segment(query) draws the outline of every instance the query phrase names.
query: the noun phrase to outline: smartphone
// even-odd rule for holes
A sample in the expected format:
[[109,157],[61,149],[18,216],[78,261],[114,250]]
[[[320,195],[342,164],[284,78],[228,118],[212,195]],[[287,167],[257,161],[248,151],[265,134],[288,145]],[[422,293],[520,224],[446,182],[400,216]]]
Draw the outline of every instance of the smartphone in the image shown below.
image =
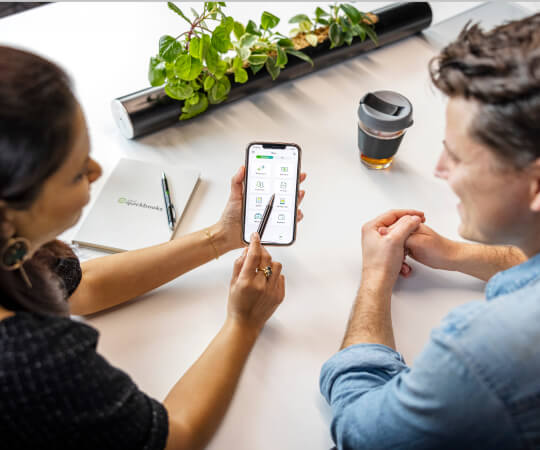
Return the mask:
[[244,185],[242,238],[245,243],[249,243],[251,234],[257,231],[266,208],[272,195],[275,194],[273,206],[261,240],[263,244],[268,245],[287,246],[293,244],[296,238],[297,208],[300,171],[301,149],[297,144],[287,143],[254,142],[247,145],[246,153],[246,177]]

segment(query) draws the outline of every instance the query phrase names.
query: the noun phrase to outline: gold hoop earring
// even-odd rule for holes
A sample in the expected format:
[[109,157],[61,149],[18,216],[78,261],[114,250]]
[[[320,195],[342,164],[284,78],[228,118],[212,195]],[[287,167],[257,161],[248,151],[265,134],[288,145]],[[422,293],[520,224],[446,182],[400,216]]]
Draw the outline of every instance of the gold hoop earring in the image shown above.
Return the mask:
[[10,238],[0,252],[0,268],[4,270],[11,271],[19,269],[19,270],[24,281],[29,288],[33,287],[24,269],[23,264],[27,259],[30,248],[30,243],[27,239],[20,237],[16,238]]

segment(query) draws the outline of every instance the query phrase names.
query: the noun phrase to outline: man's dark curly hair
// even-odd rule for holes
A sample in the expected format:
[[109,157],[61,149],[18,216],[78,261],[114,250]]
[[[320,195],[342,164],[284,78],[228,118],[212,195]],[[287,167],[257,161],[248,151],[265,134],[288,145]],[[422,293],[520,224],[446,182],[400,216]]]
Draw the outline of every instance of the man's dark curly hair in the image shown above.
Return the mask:
[[477,102],[478,110],[471,124],[470,132],[471,136],[494,151],[504,161],[511,163],[516,168],[523,168],[533,161],[540,157],[540,13],[521,20],[513,21],[497,27],[487,32],[483,31],[478,24],[467,24],[454,42],[445,47],[430,63],[429,67],[431,79],[436,87],[450,97],[460,97]]

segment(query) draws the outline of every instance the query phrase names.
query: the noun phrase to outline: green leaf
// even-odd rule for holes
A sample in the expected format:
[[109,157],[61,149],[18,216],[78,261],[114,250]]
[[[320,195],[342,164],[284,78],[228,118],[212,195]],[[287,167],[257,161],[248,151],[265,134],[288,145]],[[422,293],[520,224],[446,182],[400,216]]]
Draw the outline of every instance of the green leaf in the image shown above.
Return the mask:
[[238,56],[243,60],[247,60],[249,57],[251,53],[250,49],[248,48],[238,48],[237,51]]
[[301,31],[299,28],[294,28],[290,30],[289,35],[292,37],[294,37],[298,35]]
[[232,65],[233,71],[236,71],[237,69],[242,67],[243,63],[242,59],[238,56],[234,58]]
[[248,74],[246,70],[242,68],[238,68],[238,69],[234,71],[235,78],[235,82],[239,83],[243,83],[247,82],[248,78]]
[[220,103],[226,99],[231,87],[230,80],[226,77],[221,78],[223,79],[218,80],[210,90],[208,100],[209,98],[210,103],[215,104]]
[[198,77],[202,70],[202,62],[198,59],[186,54],[181,56],[176,60],[175,67],[175,72],[178,77],[184,80],[189,81],[193,80]]
[[344,35],[344,39],[345,43],[350,46],[352,42],[353,38],[353,34],[352,31],[348,30],[347,30]]
[[277,56],[276,65],[281,68],[282,68],[287,64],[288,60],[286,52],[279,46],[277,46]]
[[159,45],[159,56],[167,62],[173,62],[176,58],[182,51],[182,47],[180,43],[176,41],[176,39],[169,35],[165,35],[160,38]]
[[165,93],[170,97],[177,100],[184,100],[192,96],[193,92],[193,88],[187,84],[181,83],[168,83],[165,87]]
[[251,54],[248,59],[248,61],[252,66],[257,65],[264,65],[269,55],[265,54]]
[[166,75],[167,79],[171,80],[176,77],[174,67],[174,63],[165,63],[165,67]]
[[295,56],[309,63],[313,66],[314,64],[311,58],[307,55],[300,51],[287,49],[288,50],[286,50],[288,54]]
[[258,72],[264,67],[264,63],[262,64],[252,64],[250,67],[254,75]]
[[166,76],[165,63],[158,58],[151,57],[149,66],[148,77],[151,86],[161,86],[165,81]]
[[191,24],[191,22],[184,14],[175,4],[171,2],[167,2],[168,7],[177,14],[179,15],[189,23]]
[[211,43],[218,51],[222,53],[226,53],[232,45],[230,39],[230,33],[224,25],[217,26],[212,34]]
[[253,20],[249,20],[249,21],[246,27],[246,33],[259,35],[260,37],[261,33],[256,24]]
[[317,18],[316,22],[322,25],[326,25],[326,26],[330,25],[330,21],[322,18]]
[[208,69],[210,72],[215,74],[218,68],[218,64],[220,60],[219,55],[216,49],[212,46],[210,46],[207,51],[205,59],[207,64]]
[[292,40],[287,38],[283,38],[283,39],[278,40],[277,44],[282,47],[287,48],[294,48],[294,44]]
[[191,97],[185,100],[185,103],[189,105],[194,105],[198,103],[199,101],[199,95],[196,91]]
[[202,54],[202,58],[200,58],[201,60],[206,59],[206,57],[208,50],[211,46],[211,38],[208,34],[203,34],[201,38]]
[[335,23],[332,23],[329,30],[329,37],[331,44],[331,48],[338,46],[338,45],[340,38],[340,30],[339,26]]
[[205,91],[209,91],[213,86],[215,83],[215,79],[211,76],[207,76],[207,77],[204,81],[204,86],[203,86]]
[[233,31],[235,22],[233,18],[231,17],[224,17],[221,23],[221,26],[225,27],[229,35]]
[[189,46],[189,53],[192,57],[197,58],[202,61],[203,59],[203,44],[201,39],[197,37],[193,37],[190,41]]
[[362,19],[362,15],[359,10],[352,5],[348,4],[341,4],[340,7],[350,19],[353,23],[359,23]]
[[197,79],[195,79],[190,82],[190,85],[194,90],[195,91],[199,90],[201,88],[201,84],[199,83]]
[[205,94],[201,94],[197,96],[197,103],[189,102],[185,102],[185,103],[182,109],[183,115],[182,113],[179,120],[186,120],[194,117],[204,112],[208,109],[209,104],[207,96]]
[[300,14],[293,16],[289,21],[289,23],[299,23],[305,21],[309,21],[310,23],[310,20],[308,16],[304,14]]
[[251,48],[255,43],[258,40],[258,36],[254,34],[246,33],[242,35],[238,43],[240,47]]
[[245,31],[245,29],[242,23],[238,22],[234,22],[234,24],[233,31],[236,38],[239,39],[244,35]]
[[317,7],[315,11],[316,16],[318,19],[322,17],[327,17],[331,15],[320,7]]
[[366,33],[375,44],[378,45],[378,40],[377,36],[375,32],[371,27],[367,26],[363,28],[364,29]]
[[271,29],[278,25],[280,19],[274,15],[266,11],[265,10],[262,14],[261,19],[261,28],[265,30]]
[[219,80],[223,78],[226,72],[228,67],[226,62],[221,60],[218,62],[216,70],[214,74],[217,80],[218,79]]
[[366,34],[364,30],[362,25],[356,24],[355,24],[351,27],[351,31],[354,37],[355,36],[359,36],[362,41],[365,39]]
[[268,72],[271,76],[274,81],[279,75],[280,71],[280,67],[276,64],[276,60],[274,58],[270,57],[267,60],[265,65]]
[[312,29],[312,25],[311,21],[304,21],[299,24],[300,28],[301,31],[306,32],[311,30]]
[[311,33],[312,34],[306,34],[305,37],[309,44],[314,47],[318,45],[318,39],[316,35]]

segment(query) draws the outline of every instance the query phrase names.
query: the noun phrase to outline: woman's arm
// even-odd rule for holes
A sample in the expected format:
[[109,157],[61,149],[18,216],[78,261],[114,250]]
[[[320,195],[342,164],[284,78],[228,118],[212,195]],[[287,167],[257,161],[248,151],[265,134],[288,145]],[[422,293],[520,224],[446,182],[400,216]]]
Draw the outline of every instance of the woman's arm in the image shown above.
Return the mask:
[[[204,448],[219,425],[231,401],[247,358],[261,330],[265,323],[282,301],[285,293],[284,280],[279,263],[272,262],[269,253],[261,246],[259,237],[255,234],[247,251],[236,261],[232,277],[228,308],[228,316],[224,325],[203,354],[177,383],[170,392],[164,402],[169,418],[169,433],[166,450],[183,449],[195,450]],[[272,275],[267,279],[263,272],[255,269],[268,266],[272,266]]]
[[71,313],[77,315],[91,314],[125,302],[160,286],[236,247],[228,239],[222,225],[219,223],[207,229],[195,232],[178,239],[166,243],[143,249],[111,255],[90,260],[82,264],[82,271],[83,275],[80,284],[69,300]]
[[[230,195],[224,211],[217,224],[205,229],[157,246],[103,257],[88,261],[82,264],[82,281],[69,300],[71,313],[77,315],[87,315],[106,309],[132,299],[160,286],[224,253],[244,245],[241,239],[242,229],[243,186],[246,169],[242,166],[232,178]],[[305,191],[301,190],[298,197],[299,203],[304,199]],[[306,180],[306,173],[301,173],[300,182]],[[303,218],[302,211],[298,210],[298,222]]]

